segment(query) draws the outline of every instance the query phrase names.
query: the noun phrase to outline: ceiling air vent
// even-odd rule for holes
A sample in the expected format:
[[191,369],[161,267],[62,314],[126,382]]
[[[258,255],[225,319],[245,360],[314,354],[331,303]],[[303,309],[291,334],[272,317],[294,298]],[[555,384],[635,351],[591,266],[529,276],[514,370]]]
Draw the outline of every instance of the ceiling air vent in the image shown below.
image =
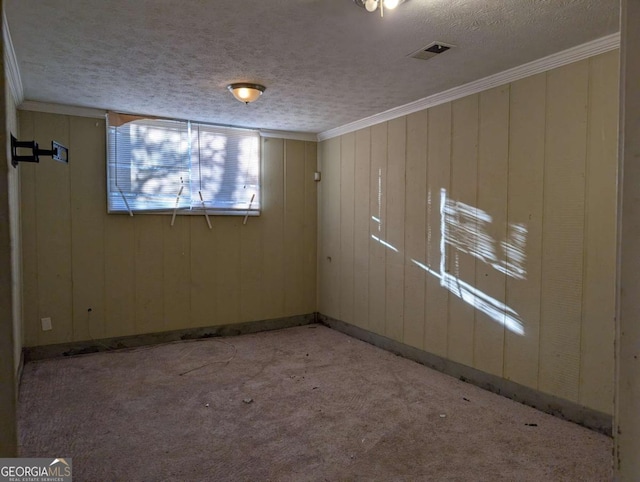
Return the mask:
[[433,42],[428,45],[408,55],[410,57],[418,59],[427,60],[448,50],[454,47],[453,45],[447,44],[440,42]]

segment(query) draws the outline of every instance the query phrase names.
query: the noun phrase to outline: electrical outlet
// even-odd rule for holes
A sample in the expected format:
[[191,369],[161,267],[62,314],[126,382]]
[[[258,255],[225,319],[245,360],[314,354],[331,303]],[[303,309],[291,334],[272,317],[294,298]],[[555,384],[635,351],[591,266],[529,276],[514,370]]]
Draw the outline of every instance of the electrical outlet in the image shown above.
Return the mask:
[[42,330],[45,331],[53,330],[52,329],[52,322],[50,317],[46,317],[41,319]]

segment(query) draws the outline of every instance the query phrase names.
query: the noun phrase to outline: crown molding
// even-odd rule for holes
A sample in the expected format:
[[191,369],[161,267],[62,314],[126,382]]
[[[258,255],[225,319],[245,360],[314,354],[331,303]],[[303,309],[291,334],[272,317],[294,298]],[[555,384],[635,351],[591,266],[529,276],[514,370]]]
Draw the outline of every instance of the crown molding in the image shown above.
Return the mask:
[[24,92],[19,67],[14,49],[6,15],[3,9],[2,15],[3,31],[4,54],[5,76],[9,85],[10,90],[16,105],[19,105],[24,100]]
[[261,137],[268,138],[277,138],[293,140],[308,141],[317,142],[317,134],[311,133],[273,130],[261,129],[259,130]]
[[620,44],[620,34],[616,33],[592,41],[507,70],[424,98],[408,104],[390,109],[386,111],[317,134],[317,140],[321,141],[342,135],[432,107],[518,80],[616,49]]
[[106,110],[76,106],[71,106],[67,105],[26,100],[21,103],[17,108],[20,110],[49,113],[74,116],[105,119]]

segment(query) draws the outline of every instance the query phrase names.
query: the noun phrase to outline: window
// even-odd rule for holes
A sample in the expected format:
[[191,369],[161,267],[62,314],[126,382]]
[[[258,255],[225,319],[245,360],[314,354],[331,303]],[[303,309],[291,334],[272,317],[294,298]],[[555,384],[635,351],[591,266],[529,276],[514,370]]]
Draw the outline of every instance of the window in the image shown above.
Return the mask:
[[178,213],[258,215],[260,211],[260,137],[257,131],[242,129],[234,129],[196,122],[142,117],[113,113],[108,113],[107,118],[107,171],[108,213]]

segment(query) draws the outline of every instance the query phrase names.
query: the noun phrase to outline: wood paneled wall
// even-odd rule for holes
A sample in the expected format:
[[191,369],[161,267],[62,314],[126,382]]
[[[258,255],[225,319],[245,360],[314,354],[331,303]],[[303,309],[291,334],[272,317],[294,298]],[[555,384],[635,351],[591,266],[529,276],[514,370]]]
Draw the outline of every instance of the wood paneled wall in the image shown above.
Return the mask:
[[14,98],[7,82],[4,86],[5,100],[6,144],[5,148],[7,159],[7,184],[9,200],[9,212],[8,221],[10,229],[11,273],[12,312],[13,330],[13,344],[14,350],[13,355],[14,369],[17,374],[21,368],[21,362],[23,338],[22,333],[22,289],[21,248],[20,203],[20,170],[10,166],[11,151],[10,136],[13,135],[19,138],[18,117]]
[[[213,229],[209,230],[203,216],[178,216],[172,228],[166,215],[107,215],[106,207],[105,121],[96,119],[20,111],[21,138],[35,140],[45,147],[54,139],[69,147],[69,166],[44,159],[37,165],[21,164],[25,345],[32,346],[277,318],[314,312],[316,308],[316,286],[317,194],[313,174],[316,169],[316,142],[263,138],[263,210],[261,216],[249,218],[245,226],[241,216],[212,216]],[[53,331],[41,331],[41,317],[52,317]]]
[[[2,185],[0,191],[0,374],[0,457],[17,457],[18,453],[17,420],[16,413],[18,394],[21,346],[20,317],[20,274],[19,269],[20,249],[19,245],[20,237],[18,221],[20,214],[20,207],[18,201],[19,185],[19,175],[11,164],[11,153],[10,132],[16,133],[16,110],[5,72],[4,61],[0,67],[0,137],[4,152],[0,157],[0,181]],[[4,52],[4,41],[0,38],[0,48]]]
[[618,74],[618,51],[614,51],[320,143],[322,178],[319,199],[319,312],[433,353],[606,413],[612,413],[613,397]]

